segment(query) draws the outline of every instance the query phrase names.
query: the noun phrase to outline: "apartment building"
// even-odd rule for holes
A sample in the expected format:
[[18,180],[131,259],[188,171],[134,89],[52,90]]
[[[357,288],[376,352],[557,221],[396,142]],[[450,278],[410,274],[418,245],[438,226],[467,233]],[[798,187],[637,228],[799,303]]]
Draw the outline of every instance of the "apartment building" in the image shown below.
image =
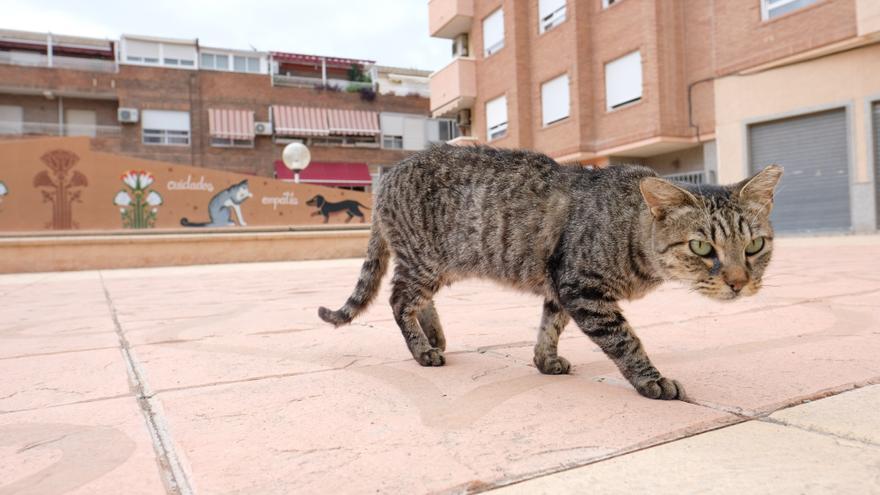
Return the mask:
[[880,218],[878,171],[880,153],[880,2],[867,0],[517,0],[429,0],[429,34],[450,40],[452,61],[431,76],[430,106],[433,117],[456,118],[463,132],[455,143],[479,142],[501,147],[523,147],[541,150],[563,163],[598,166],[621,162],[640,163],[654,168],[662,175],[695,183],[735,182],[770,163],[781,163],[786,170],[773,213],[778,231],[860,231],[876,229]]
[[452,119],[430,119],[427,72],[376,65],[374,61],[270,51],[240,50],[200,45],[197,39],[174,39],[124,34],[118,41],[7,30],[0,32],[0,138],[48,135],[87,135],[93,137],[93,147],[137,157],[292,180],[291,172],[279,161],[284,144],[300,140],[310,148],[313,163],[301,174],[302,181],[357,189],[369,188],[385,167],[389,167],[416,150],[456,136],[457,126]]

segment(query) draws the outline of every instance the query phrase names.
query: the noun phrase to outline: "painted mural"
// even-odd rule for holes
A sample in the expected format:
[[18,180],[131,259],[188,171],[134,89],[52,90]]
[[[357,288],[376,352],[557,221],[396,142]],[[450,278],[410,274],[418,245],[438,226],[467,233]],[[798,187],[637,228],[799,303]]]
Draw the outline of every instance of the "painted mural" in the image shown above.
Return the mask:
[[361,223],[365,222],[365,215],[361,212],[359,208],[369,209],[368,207],[354,200],[346,200],[338,202],[331,202],[326,200],[323,195],[317,195],[306,202],[306,205],[316,207],[317,211],[313,212],[311,216],[323,216],[324,220],[323,223],[328,223],[332,214],[333,215],[344,213],[347,217],[343,222],[348,223],[355,217],[359,217]]
[[324,224],[366,223],[370,221],[372,198],[370,194],[333,188],[293,183],[202,168],[185,166],[93,151],[88,137],[57,137],[35,139],[0,141],[0,205],[0,233],[57,230],[99,231],[136,229],[177,230],[199,227],[209,230]]
[[43,203],[51,203],[51,221],[45,224],[55,230],[66,230],[80,227],[73,219],[73,203],[82,201],[82,190],[90,185],[87,178],[80,170],[72,170],[80,159],[78,155],[70,151],[62,149],[55,149],[42,155],[40,159],[49,170],[41,170],[33,177],[33,187],[40,191]]
[[244,180],[216,194],[209,202],[208,209],[210,220],[206,222],[201,222],[195,223],[191,222],[185,217],[181,219],[181,225],[187,227],[229,227],[237,225],[233,220],[232,213],[234,212],[239,226],[247,226],[241,208],[242,203],[254,195],[249,191],[248,180]]
[[162,196],[150,187],[154,182],[153,176],[147,171],[136,171],[132,170],[127,172],[120,178],[125,187],[115,195],[113,202],[119,208],[123,228],[140,229],[154,227],[159,209],[162,204]]

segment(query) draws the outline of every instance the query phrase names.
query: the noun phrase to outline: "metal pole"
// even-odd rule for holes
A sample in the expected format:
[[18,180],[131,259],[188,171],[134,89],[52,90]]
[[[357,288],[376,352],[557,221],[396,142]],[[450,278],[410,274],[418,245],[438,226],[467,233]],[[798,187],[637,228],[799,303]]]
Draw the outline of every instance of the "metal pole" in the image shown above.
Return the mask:
[[326,58],[322,56],[322,84],[326,86],[327,84],[327,75]]
[[51,33],[47,33],[47,57],[48,67],[53,67],[53,42]]
[[295,179],[295,183],[298,184],[300,183],[299,171],[294,171]]

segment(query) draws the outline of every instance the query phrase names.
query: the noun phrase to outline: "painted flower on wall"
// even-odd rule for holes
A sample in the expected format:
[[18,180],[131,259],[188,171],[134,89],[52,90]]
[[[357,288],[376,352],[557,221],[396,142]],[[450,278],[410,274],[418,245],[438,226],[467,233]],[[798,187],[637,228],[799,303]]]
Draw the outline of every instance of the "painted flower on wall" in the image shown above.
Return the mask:
[[4,182],[0,181],[0,202],[2,202],[4,195],[5,197],[8,193],[8,189]]
[[158,212],[158,207],[163,203],[161,195],[157,192],[148,188],[154,181],[154,177],[147,171],[128,171],[120,177],[126,187],[118,192],[114,198],[113,204],[119,207],[123,227],[135,229],[150,228],[154,227]]

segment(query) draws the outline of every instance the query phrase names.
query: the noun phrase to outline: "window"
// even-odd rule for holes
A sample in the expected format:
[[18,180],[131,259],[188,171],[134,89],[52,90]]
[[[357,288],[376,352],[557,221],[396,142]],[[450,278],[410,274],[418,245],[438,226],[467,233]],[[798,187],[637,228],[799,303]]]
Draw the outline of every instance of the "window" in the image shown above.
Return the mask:
[[507,106],[506,96],[501,96],[486,103],[487,136],[487,140],[490,141],[506,136],[508,127]]
[[218,137],[211,137],[211,147],[221,147],[244,148],[253,148],[254,144],[254,139],[238,139]]
[[807,6],[816,2],[818,0],[761,0],[762,20],[768,20],[794,11]]
[[137,64],[152,65],[159,65],[173,67],[195,67],[196,50],[194,45],[166,43],[156,41],[138,40],[124,38],[125,61]]
[[[232,70],[236,72],[253,73],[260,73],[260,57],[255,57],[240,55],[236,55],[217,53],[208,53],[202,52],[201,59],[200,69],[217,70],[227,71]],[[231,70],[230,67],[230,59],[232,59]]]
[[542,104],[542,118],[544,127],[545,126],[569,117],[570,108],[570,100],[569,79],[567,73],[543,84],[541,88]]
[[607,8],[617,3],[622,0],[602,0],[602,4],[603,8]]
[[95,137],[97,133],[97,116],[96,111],[92,110],[65,109],[65,125],[64,134],[70,136],[84,136]]
[[606,100],[607,109],[611,110],[636,101],[640,100],[642,95],[642,72],[640,51],[636,51],[605,64],[605,78]]
[[504,46],[504,22],[503,9],[499,8],[483,20],[483,36],[484,56],[488,57],[502,49]]
[[190,123],[189,112],[156,110],[144,110],[142,114],[142,141],[144,144],[190,146]]
[[196,51],[195,46],[189,45],[162,43],[162,54],[164,62],[164,65],[175,66],[193,67],[196,55]]
[[564,22],[566,18],[566,0],[539,0],[539,32],[543,33]]
[[457,138],[460,134],[459,126],[455,120],[442,119],[437,121],[438,129],[438,141],[445,142]]
[[383,135],[383,148],[392,149],[403,149],[403,136],[391,135]]
[[134,40],[125,40],[126,56],[126,60],[130,62],[159,65],[159,54],[160,52],[159,43]]

